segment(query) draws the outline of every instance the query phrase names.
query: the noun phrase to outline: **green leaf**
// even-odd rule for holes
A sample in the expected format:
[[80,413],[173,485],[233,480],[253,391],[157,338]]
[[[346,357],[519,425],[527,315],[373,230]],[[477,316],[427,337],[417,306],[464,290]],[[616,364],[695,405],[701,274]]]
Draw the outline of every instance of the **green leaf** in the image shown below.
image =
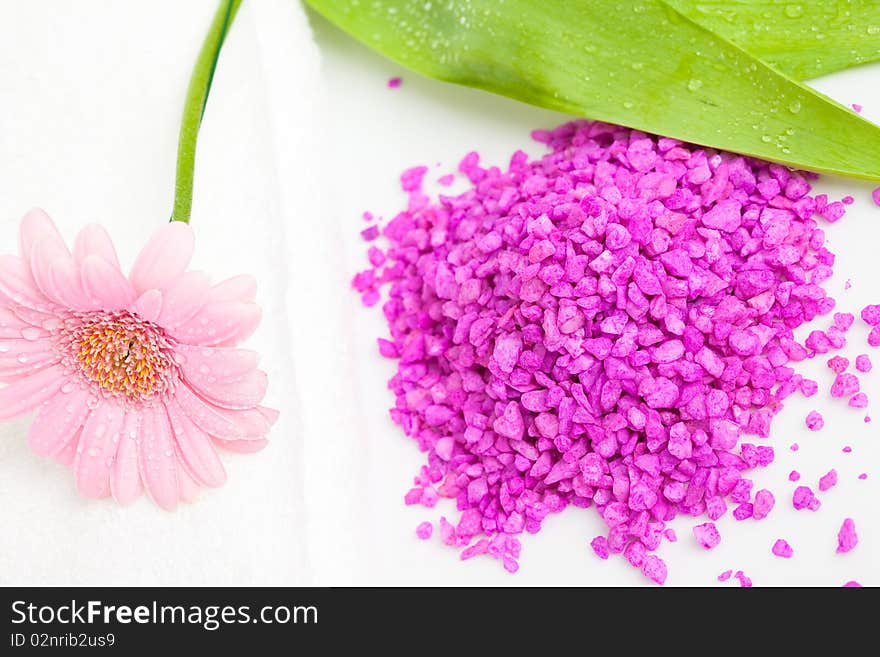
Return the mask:
[[699,24],[731,41],[750,53],[797,79],[804,80],[880,59],[880,3],[875,0],[823,0],[819,2],[798,2],[784,0],[666,0],[669,4]]
[[780,73],[717,34],[713,34],[660,0],[629,2],[597,0],[305,0],[317,11],[369,46],[408,67],[430,77],[487,90],[536,105],[779,162],[800,168],[880,180],[880,128],[817,92]]

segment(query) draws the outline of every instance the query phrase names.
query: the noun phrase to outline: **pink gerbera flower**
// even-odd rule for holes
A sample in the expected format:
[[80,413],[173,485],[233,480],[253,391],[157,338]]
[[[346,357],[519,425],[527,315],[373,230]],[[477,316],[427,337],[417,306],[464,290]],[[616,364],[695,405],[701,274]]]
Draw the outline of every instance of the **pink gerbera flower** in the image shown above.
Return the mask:
[[21,220],[20,257],[0,255],[0,383],[0,421],[37,411],[27,442],[38,455],[54,458],[73,469],[78,490],[89,498],[112,496],[123,505],[134,500],[143,489],[163,509],[173,509],[179,500],[193,500],[200,486],[220,486],[227,477],[214,446],[244,453],[259,450],[278,413],[260,406],[267,384],[266,374],[257,368],[257,353],[235,348],[254,331],[260,320],[260,309],[254,304],[255,282],[248,276],[235,277],[212,286],[204,273],[186,270],[194,247],[193,231],[186,223],[172,222],[163,226],[140,253],[128,277],[123,274],[111,239],[100,226],[87,226],[77,237],[72,254],[49,217],[35,209]]

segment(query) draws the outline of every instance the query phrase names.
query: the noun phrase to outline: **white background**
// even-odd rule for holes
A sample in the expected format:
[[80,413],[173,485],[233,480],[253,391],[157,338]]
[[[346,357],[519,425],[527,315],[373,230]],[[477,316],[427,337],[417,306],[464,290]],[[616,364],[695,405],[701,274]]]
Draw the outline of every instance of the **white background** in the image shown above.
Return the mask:
[[[450,502],[432,510],[403,506],[403,497],[425,456],[387,417],[393,398],[384,386],[395,365],[377,355],[375,338],[387,334],[379,308],[363,309],[347,282],[366,264],[361,215],[365,209],[389,218],[405,205],[397,175],[412,164],[430,165],[429,181],[451,171],[468,150],[478,150],[486,163],[504,165],[517,147],[539,155],[528,132],[561,124],[567,117],[486,94],[425,80],[375,55],[312,15],[313,43],[304,14],[293,0],[246,1],[221,58],[199,145],[194,213],[198,264],[218,277],[249,270],[259,276],[266,320],[253,342],[271,375],[270,402],[284,412],[268,449],[255,456],[225,456],[231,482],[172,515],[156,510],[145,499],[129,508],[77,499],[69,472],[33,457],[25,448],[26,421],[0,428],[0,584],[341,584],[644,585],[648,581],[618,557],[602,563],[587,545],[604,527],[594,510],[571,509],[547,519],[539,535],[525,537],[520,572],[511,577],[493,560],[481,558],[462,563],[452,548],[414,538],[417,523],[455,513]],[[13,250],[17,220],[31,205],[46,207],[70,238],[85,221],[100,220],[114,235],[123,257],[130,259],[153,227],[166,219],[170,205],[178,117],[189,69],[215,2],[155,2],[145,5],[116,1],[18,3],[1,1],[0,37],[0,251]],[[694,519],[676,520],[679,542],[660,547],[669,568],[668,585],[714,585],[721,570],[741,569],[760,585],[880,584],[878,490],[880,455],[880,405],[875,423],[863,424],[861,413],[828,396],[831,374],[819,357],[798,370],[820,381],[822,392],[810,400],[792,396],[774,423],[771,438],[778,460],[753,476],[757,486],[773,489],[778,505],[765,521],[718,521],[723,543],[709,553],[697,547],[690,532]],[[870,203],[871,184],[827,178],[817,190],[857,198],[844,220],[826,229],[838,261],[828,287],[843,309],[856,313],[868,302],[880,302],[876,250],[880,240],[880,210]],[[874,65],[824,78],[813,84],[843,102],[864,104],[866,116],[880,121],[880,67]],[[833,466],[841,476],[816,513],[792,510],[789,471],[796,468],[810,487]],[[861,541],[852,554],[835,555],[837,529],[846,516],[854,517]],[[875,351],[878,370],[862,377],[863,389],[880,404],[880,351]],[[864,326],[857,320],[844,356],[867,352]],[[824,412],[827,427],[817,434],[806,431],[802,418],[814,407]],[[791,561],[770,555],[774,539],[786,538],[796,551]],[[400,74],[404,86],[390,91],[385,82]]]

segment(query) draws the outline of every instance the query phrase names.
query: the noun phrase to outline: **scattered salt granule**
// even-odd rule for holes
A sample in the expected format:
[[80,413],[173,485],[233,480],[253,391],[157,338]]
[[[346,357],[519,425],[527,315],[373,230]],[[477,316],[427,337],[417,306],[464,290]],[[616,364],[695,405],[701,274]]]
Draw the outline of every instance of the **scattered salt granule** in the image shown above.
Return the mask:
[[851,397],[848,403],[849,406],[855,408],[866,408],[868,404],[868,398],[866,394],[862,392],[859,392]]
[[812,431],[817,431],[822,429],[824,425],[824,420],[821,414],[814,410],[809,412],[807,416],[805,421],[808,428]]
[[664,530],[664,535],[668,541],[673,543],[677,541],[677,535],[674,529],[670,527]]
[[860,316],[863,321],[870,326],[877,326],[880,322],[880,304],[870,304],[861,311]]
[[843,522],[838,534],[838,542],[837,553],[846,553],[851,551],[858,543],[858,538],[855,527],[854,521],[850,518],[846,518]]
[[402,83],[402,78],[398,77],[393,77],[388,80],[387,84],[388,88],[394,89],[400,87]]
[[872,191],[872,196],[874,203],[878,206],[880,206],[880,187],[877,188]]
[[862,480],[866,480],[868,477],[867,473],[862,473],[858,475],[858,479]]
[[855,362],[855,366],[858,371],[863,372],[867,372],[871,371],[872,367],[872,363],[869,356],[866,354],[861,354],[856,357]]
[[818,499],[810,488],[806,486],[799,486],[794,490],[792,502],[793,507],[797,510],[807,509],[811,511],[816,511],[821,504],[820,500]]
[[[545,517],[571,506],[595,508],[608,527],[607,535],[590,543],[598,555],[620,554],[656,583],[666,579],[666,566],[655,554],[669,522],[679,515],[715,520],[731,509],[756,512],[748,470],[766,465],[772,454],[740,446],[743,434],[768,437],[771,421],[789,395],[810,390],[792,365],[842,346],[845,320],[798,343],[793,331],[835,307],[821,286],[835,264],[814,214],[836,222],[847,206],[811,196],[808,178],[783,166],[706,149],[599,122],[577,121],[534,135],[552,151],[535,161],[516,151],[505,168],[481,165],[478,154],[468,153],[457,167],[472,186],[461,194],[430,199],[421,189],[423,173],[402,176],[409,205],[383,227],[385,263],[355,276],[352,283],[362,295],[389,286],[383,310],[391,334],[380,352],[399,361],[389,387],[397,398],[390,415],[427,455],[421,474],[419,504],[436,503],[438,497],[455,500],[459,521],[438,526],[444,543],[497,559],[510,571],[518,556],[506,543],[521,532],[538,533]],[[707,544],[715,540],[707,522],[697,533]]]
[[729,569],[724,571],[720,574],[718,575],[717,580],[723,582],[729,580],[731,576],[733,571]]
[[693,533],[699,544],[706,549],[711,549],[717,546],[720,542],[721,537],[714,523],[708,522],[693,527]]
[[837,484],[838,479],[838,475],[836,469],[831,469],[824,475],[820,478],[818,486],[819,490],[823,492],[828,490]]
[[842,586],[845,587],[850,587],[861,588],[862,586],[859,582],[852,580],[847,582]]
[[852,450],[851,446],[845,446],[842,448],[842,452],[845,453],[850,453]]
[[798,481],[801,477],[800,473],[796,470],[792,470],[789,475],[789,477],[788,477],[790,481],[794,482]]
[[851,205],[853,204],[855,200],[853,196],[849,195],[842,197],[841,202],[845,205]]
[[803,378],[800,383],[800,390],[802,394],[806,397],[810,397],[815,395],[818,390],[818,383],[814,380]]
[[848,373],[843,373],[836,376],[830,390],[831,396],[838,398],[851,396],[859,392],[860,385],[858,379],[854,374]]
[[783,539],[777,539],[773,545],[771,550],[774,555],[787,559],[791,558],[793,554],[793,550],[787,541]]
[[872,328],[869,333],[867,340],[869,346],[875,347],[880,346],[880,324]]
[[863,109],[863,105],[856,103],[852,103],[854,104],[851,104],[852,109],[857,113],[861,113]]
[[426,540],[430,538],[433,532],[433,525],[429,522],[422,522],[417,526],[416,530],[416,534],[419,539]]
[[827,364],[829,368],[833,371],[838,374],[842,374],[849,366],[849,361],[847,358],[839,356],[834,356],[828,360]]
[[608,542],[605,536],[598,536],[592,540],[590,544],[594,552],[603,560],[608,559],[610,552],[608,545]]
[[441,185],[445,187],[451,186],[455,179],[455,174],[446,174],[438,178],[437,182]]
[[775,498],[771,492],[766,489],[762,489],[755,494],[755,498],[753,506],[753,512],[752,517],[756,520],[760,520],[766,517],[774,507],[775,503]]
[[362,230],[360,234],[365,241],[372,241],[379,237],[379,227],[376,225],[372,225]]
[[790,444],[790,450],[794,452],[795,452],[799,450],[799,445],[797,442]]
[[743,573],[743,571],[737,571],[734,575],[735,578],[738,579],[742,588],[748,588],[752,587],[752,580]]

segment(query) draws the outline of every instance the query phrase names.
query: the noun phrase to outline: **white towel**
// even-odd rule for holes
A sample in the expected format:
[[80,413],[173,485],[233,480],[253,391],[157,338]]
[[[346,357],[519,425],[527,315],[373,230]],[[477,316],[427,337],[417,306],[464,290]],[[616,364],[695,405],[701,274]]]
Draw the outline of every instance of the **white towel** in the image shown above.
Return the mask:
[[[194,267],[209,272],[215,280],[246,272],[257,276],[264,321],[248,345],[259,351],[271,381],[266,403],[283,411],[265,450],[253,455],[222,454],[230,480],[220,489],[203,490],[198,501],[167,514],[144,497],[127,509],[110,500],[92,501],[78,497],[70,471],[33,455],[25,443],[28,420],[0,426],[0,585],[283,585],[312,583],[307,557],[303,485],[303,430],[294,384],[290,322],[286,294],[296,272],[285,244],[298,224],[318,217],[312,166],[291,172],[287,155],[314,151],[317,133],[301,127],[317,123],[318,58],[305,15],[293,0],[245,2],[223,48],[198,145],[192,224],[197,235]],[[16,250],[18,219],[33,205],[46,209],[69,240],[83,224],[97,220],[109,230],[124,262],[129,263],[153,230],[168,220],[172,199],[177,136],[185,91],[194,59],[217,5],[216,0],[129,2],[94,0],[86,2],[2,3],[0,43],[0,252]]]

